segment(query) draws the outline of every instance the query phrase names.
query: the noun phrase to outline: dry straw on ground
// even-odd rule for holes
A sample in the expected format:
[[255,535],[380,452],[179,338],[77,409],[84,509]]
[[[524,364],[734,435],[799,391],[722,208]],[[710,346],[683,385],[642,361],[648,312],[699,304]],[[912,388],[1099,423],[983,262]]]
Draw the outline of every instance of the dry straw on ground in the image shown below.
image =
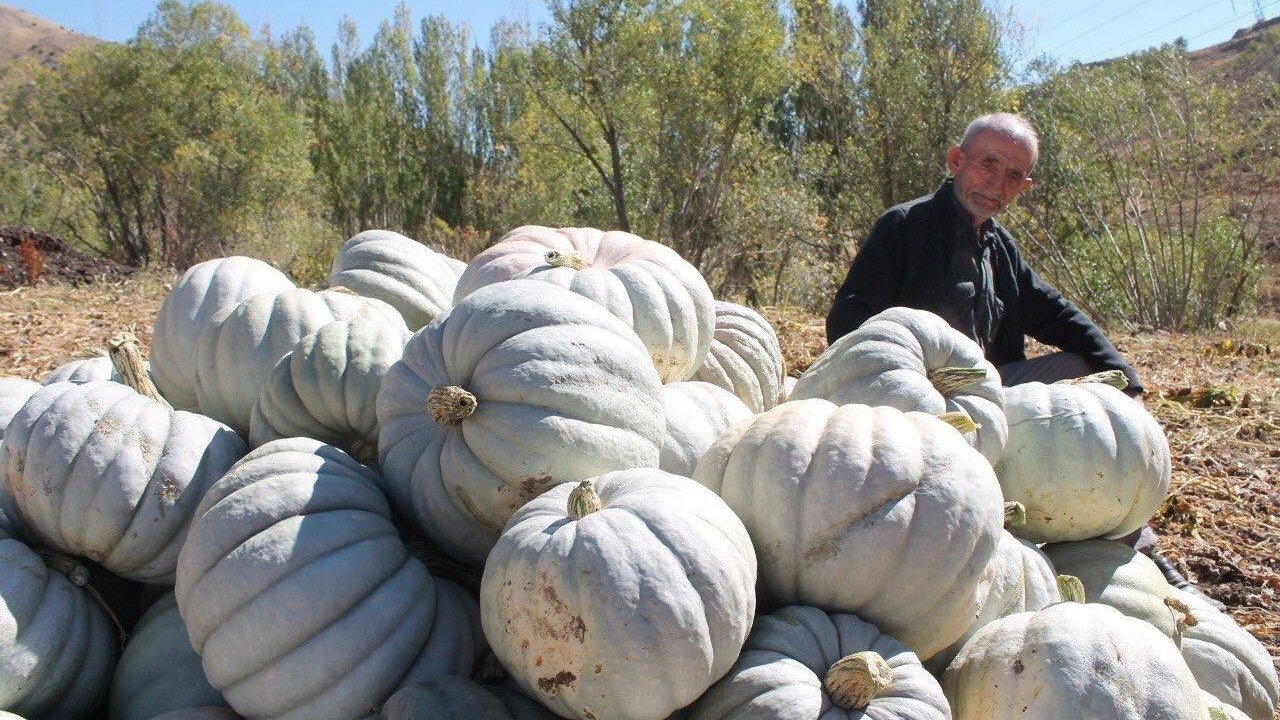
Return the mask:
[[[1161,536],[1161,549],[1212,595],[1227,604],[1234,616],[1266,643],[1273,657],[1280,655],[1280,395],[1280,322],[1261,320],[1239,328],[1187,335],[1155,333],[1115,337],[1122,351],[1134,361],[1151,392],[1146,404],[1166,428],[1174,458],[1172,493],[1154,523]],[[156,313],[173,276],[144,272],[122,282],[96,282],[75,287],[51,284],[0,291],[0,373],[37,379],[63,362],[95,353],[111,335],[129,328],[147,345]],[[794,309],[765,308],[764,313],[780,333],[789,375],[799,375],[826,348],[822,318]]]

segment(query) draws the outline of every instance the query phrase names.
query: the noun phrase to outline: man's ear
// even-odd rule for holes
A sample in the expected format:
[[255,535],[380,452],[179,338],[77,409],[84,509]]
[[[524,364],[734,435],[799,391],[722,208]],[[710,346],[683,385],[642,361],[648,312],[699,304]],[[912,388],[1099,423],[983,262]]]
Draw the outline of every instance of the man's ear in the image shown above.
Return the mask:
[[964,158],[964,152],[957,144],[948,149],[946,157],[949,171],[953,176],[957,174],[959,168]]
[[1020,194],[1030,189],[1034,186],[1035,182],[1032,178],[1029,177],[1024,179],[1017,194]]

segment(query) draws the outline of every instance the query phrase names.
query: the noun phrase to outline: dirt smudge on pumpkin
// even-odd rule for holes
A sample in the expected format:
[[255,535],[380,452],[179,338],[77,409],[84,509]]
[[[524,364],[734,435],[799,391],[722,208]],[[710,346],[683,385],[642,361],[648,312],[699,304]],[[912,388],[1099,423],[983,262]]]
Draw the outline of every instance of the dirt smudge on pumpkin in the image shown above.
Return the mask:
[[550,607],[545,616],[530,617],[538,634],[545,638],[564,641],[575,640],[580,644],[585,644],[586,628],[585,622],[580,615],[572,613],[570,609],[561,599],[551,585],[545,583],[542,587],[543,598]]
[[555,675],[550,677],[539,678],[536,683],[540,691],[549,695],[554,696],[558,694],[562,688],[569,687],[576,683],[577,677],[574,673],[567,671],[561,671]]
[[551,475],[544,475],[542,476],[525,478],[519,484],[520,490],[526,499],[530,499],[543,493],[555,484]]
[[889,514],[897,503],[912,494],[917,488],[912,484],[905,487],[894,488],[882,498],[866,503],[846,514],[817,535],[803,552],[802,559],[807,568],[832,560],[840,554],[842,540],[859,525],[868,520],[874,524],[876,518],[881,518]]
[[467,491],[460,485],[455,485],[453,489],[453,495],[469,514],[479,523],[485,527],[500,533],[503,528],[499,525],[493,524],[484,514],[472,499]]

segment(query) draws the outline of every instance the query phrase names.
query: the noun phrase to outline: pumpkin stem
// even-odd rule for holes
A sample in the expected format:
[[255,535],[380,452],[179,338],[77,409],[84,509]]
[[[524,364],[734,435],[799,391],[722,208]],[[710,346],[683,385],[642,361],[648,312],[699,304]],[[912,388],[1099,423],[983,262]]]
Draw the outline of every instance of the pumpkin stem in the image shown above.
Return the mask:
[[112,337],[108,342],[108,355],[116,371],[121,377],[126,385],[142,395],[157,402],[172,411],[172,406],[162,396],[148,375],[136,336],[128,332],[123,332]]
[[592,480],[588,479],[582,481],[570,494],[568,501],[567,513],[572,520],[578,521],[590,514],[602,509],[603,505],[601,499],[595,489]]
[[589,264],[584,256],[576,252],[570,251],[559,251],[553,250],[546,253],[544,257],[545,262],[553,268],[568,267],[575,270],[581,270],[587,268]]
[[324,289],[325,291],[330,292],[353,296],[358,296],[357,292],[345,286],[337,285],[339,286],[332,286]]
[[477,400],[475,396],[458,386],[436,386],[429,392],[427,400],[427,411],[436,422],[442,425],[456,425],[472,415],[477,410]]
[[1220,707],[1210,708],[1209,712],[1210,720],[1230,720],[1230,718],[1226,712]]
[[1194,627],[1200,623],[1187,605],[1176,598],[1169,596],[1164,599],[1164,604],[1176,613],[1178,617],[1177,622],[1177,627],[1180,634],[1188,628]]
[[1022,503],[1014,501],[1004,503],[1004,527],[1009,528],[1015,528],[1024,526],[1027,520],[1026,509]]
[[984,380],[987,376],[987,372],[984,368],[962,367],[943,367],[930,372],[928,378],[938,392],[945,397],[953,395],[958,391],[977,382]]
[[109,605],[96,588],[89,584],[90,576],[90,568],[74,558],[52,550],[40,549],[35,552],[43,559],[47,566],[63,574],[73,585],[82,589],[97,603],[116,628],[119,636],[119,642],[121,649],[126,644],[127,634],[123,625]]
[[965,412],[948,412],[937,415],[936,417],[956,429],[963,434],[977,431],[982,426],[977,423]]
[[824,688],[834,703],[842,709],[851,711],[864,709],[881,692],[888,688],[893,682],[893,670],[879,654],[872,651],[864,651],[843,657],[830,667],[824,679]]
[[1058,588],[1064,602],[1073,602],[1082,604],[1086,603],[1086,595],[1083,584],[1078,577],[1070,575],[1061,574],[1057,576],[1056,580]]
[[1066,379],[1058,381],[1053,384],[1069,384],[1074,385],[1090,383],[1107,384],[1117,389],[1124,390],[1129,386],[1129,382],[1123,371],[1117,370],[1109,370],[1088,375],[1078,378]]

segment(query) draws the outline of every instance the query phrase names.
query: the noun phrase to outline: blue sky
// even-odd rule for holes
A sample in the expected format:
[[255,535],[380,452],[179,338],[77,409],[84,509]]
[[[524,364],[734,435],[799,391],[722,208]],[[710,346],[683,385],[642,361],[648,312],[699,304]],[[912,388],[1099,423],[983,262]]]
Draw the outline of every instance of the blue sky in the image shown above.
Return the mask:
[[[990,6],[1012,11],[1026,29],[1026,57],[1045,54],[1066,63],[1076,60],[1091,61],[1171,41],[1179,36],[1187,38],[1192,49],[1221,42],[1254,19],[1252,0],[990,0]],[[277,33],[305,21],[314,31],[326,56],[340,19],[346,13],[356,21],[363,41],[370,39],[381,21],[390,17],[398,0],[366,0],[356,3],[333,0],[281,0],[274,2],[229,1],[255,30],[267,22]],[[127,40],[155,6],[155,2],[90,0],[2,0],[63,25],[73,30],[111,40]],[[543,0],[438,0],[434,2],[409,2],[416,19],[429,14],[441,14],[470,26],[475,37],[487,45],[489,27],[502,18],[538,23],[548,18]],[[1266,17],[1280,15],[1280,0],[1261,0]],[[841,0],[851,5],[857,0]]]

